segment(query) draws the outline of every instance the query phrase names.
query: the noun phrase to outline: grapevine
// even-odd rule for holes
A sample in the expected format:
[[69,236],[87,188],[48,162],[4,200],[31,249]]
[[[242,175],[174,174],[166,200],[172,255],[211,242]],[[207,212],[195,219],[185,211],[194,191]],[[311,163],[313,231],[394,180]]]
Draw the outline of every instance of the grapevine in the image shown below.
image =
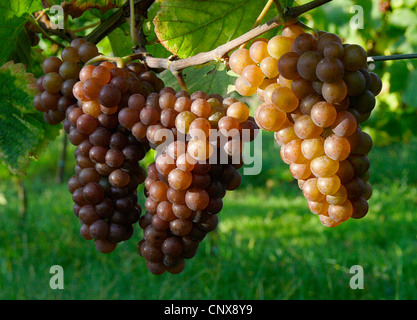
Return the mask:
[[[36,80],[37,93],[33,100],[34,109],[43,113],[45,123],[57,126],[61,122],[71,144],[75,146],[75,174],[68,180],[68,189],[72,196],[74,214],[81,222],[80,233],[83,239],[94,241],[95,248],[102,253],[112,253],[118,244],[133,238],[135,223],[143,230],[143,238],[137,243],[137,252],[152,274],[160,275],[166,272],[177,274],[184,270],[186,260],[194,257],[206,236],[217,228],[226,192],[238,189],[242,181],[240,170],[244,166],[243,151],[245,143],[255,141],[259,128],[274,133],[274,139],[280,147],[279,156],[285,162],[307,201],[306,207],[327,227],[335,227],[351,219],[362,219],[368,214],[371,195],[369,154],[373,146],[372,137],[360,127],[370,117],[376,105],[376,97],[382,90],[382,81],[368,66],[368,62],[409,58],[416,55],[381,57],[370,57],[360,45],[345,43],[337,34],[309,29],[298,20],[299,16],[332,0],[316,0],[300,6],[283,8],[279,1],[268,1],[251,30],[213,49],[180,59],[176,54],[166,58],[155,57],[145,50],[148,44],[143,27],[146,14],[153,1],[129,2],[100,23],[89,25],[95,30],[85,37],[75,36],[85,28],[56,32],[69,46],[48,36],[48,40],[63,48],[59,56],[47,57],[42,64],[43,75]],[[259,102],[252,116],[248,105],[238,99],[200,90],[189,92],[183,70],[213,61],[224,64],[235,75],[234,88],[239,95],[245,97],[256,96]],[[95,44],[123,22],[128,17],[133,48],[131,55],[123,57],[103,56]],[[182,90],[176,91],[162,81],[162,69],[171,72],[178,81]],[[32,18],[27,27],[33,46],[39,42],[34,26],[47,34],[43,26]],[[260,24],[274,2],[279,14],[266,23]],[[144,168],[140,163],[151,150],[155,155],[154,161]],[[283,25],[282,33],[268,38],[265,33]],[[143,184],[145,203],[139,203],[138,188]]]

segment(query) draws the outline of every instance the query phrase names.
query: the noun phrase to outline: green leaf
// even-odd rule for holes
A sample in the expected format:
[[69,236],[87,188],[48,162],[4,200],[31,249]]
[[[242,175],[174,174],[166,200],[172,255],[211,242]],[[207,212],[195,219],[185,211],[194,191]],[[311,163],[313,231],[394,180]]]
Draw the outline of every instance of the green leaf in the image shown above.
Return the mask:
[[402,28],[406,28],[411,25],[415,25],[417,22],[417,13],[407,8],[400,8],[394,10],[389,17],[389,20],[392,25]]
[[132,43],[131,38],[129,33],[125,33],[121,28],[117,28],[112,32],[108,35],[108,39],[109,39],[114,56],[121,57],[125,56],[130,55],[133,53],[132,48]]
[[[220,1],[216,0],[199,1],[191,0],[167,0],[161,3],[161,9],[154,20],[155,27],[155,31],[161,44],[174,54],[178,55],[181,58],[189,57],[201,52],[209,51],[237,37],[250,30],[260,12],[266,4],[267,0],[224,0]],[[270,15],[275,10],[271,9]]]
[[408,82],[408,78],[409,70],[407,65],[407,61],[396,61],[387,67],[386,71],[389,73],[390,77],[390,91],[393,92],[400,91],[404,90],[407,86]]
[[24,174],[29,162],[30,157],[37,158],[49,142],[57,136],[60,127],[53,127],[48,125],[44,122],[42,113],[36,111],[33,107],[33,98],[36,93],[36,80],[32,74],[26,73],[26,67],[22,64],[15,64],[12,62],[8,62],[0,68],[0,94],[2,98],[0,101],[0,160],[7,165],[12,173],[17,174]]
[[[233,85],[236,79],[227,74],[226,67],[222,64],[213,62],[198,68],[188,68],[183,71],[183,76],[190,92],[201,90],[209,94],[213,93],[217,93],[223,96],[227,94],[228,85]],[[176,90],[181,90],[176,79],[170,71],[164,71],[159,76],[164,82],[167,87],[172,87]]]
[[416,92],[417,74],[417,70],[413,70],[409,75],[407,83],[408,83],[408,85],[404,93],[403,94],[403,101],[415,109],[417,109],[417,96]]
[[28,44],[30,40],[21,38],[27,37],[26,33],[23,29],[29,14],[42,8],[40,1],[30,0],[9,1],[5,0],[1,0],[0,7],[0,43],[2,44],[0,48],[0,65],[4,64],[5,62],[9,60],[11,56],[19,46],[24,46],[24,52],[20,51],[19,53],[23,55],[30,55],[25,44],[24,43]]

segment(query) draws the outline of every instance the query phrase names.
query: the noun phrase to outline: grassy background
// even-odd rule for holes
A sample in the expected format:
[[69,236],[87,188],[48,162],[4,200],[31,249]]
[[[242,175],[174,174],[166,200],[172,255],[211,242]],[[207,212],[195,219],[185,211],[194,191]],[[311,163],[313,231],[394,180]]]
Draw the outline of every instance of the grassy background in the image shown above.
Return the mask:
[[[187,261],[185,272],[179,275],[152,276],[147,270],[142,259],[136,254],[136,244],[143,234],[139,227],[135,225],[135,234],[129,242],[119,245],[116,251],[109,255],[98,254],[93,244],[79,237],[79,222],[72,212],[72,200],[65,183],[58,186],[54,181],[56,164],[61,150],[61,139],[56,140],[38,162],[33,162],[25,181],[28,197],[28,211],[25,217],[19,217],[16,184],[10,179],[1,179],[0,187],[0,299],[417,299],[417,280],[414,273],[417,268],[417,187],[417,141],[385,147],[375,147],[371,154],[373,194],[370,203],[370,213],[362,220],[351,220],[334,229],[328,229],[322,226],[317,216],[309,213],[306,202],[295,182],[289,179],[288,168],[279,158],[279,150],[274,146],[272,136],[264,134],[264,159],[262,175],[247,177],[240,191],[229,192],[225,199],[224,209],[220,214],[221,221],[217,233],[207,237],[201,245],[196,258]],[[49,286],[50,275],[49,270],[52,265],[61,265],[64,269],[65,290],[51,290]],[[350,267],[358,264],[364,267],[364,290],[353,290],[349,288]],[[68,151],[69,159],[66,170],[66,177],[72,175],[73,162],[73,146]]]

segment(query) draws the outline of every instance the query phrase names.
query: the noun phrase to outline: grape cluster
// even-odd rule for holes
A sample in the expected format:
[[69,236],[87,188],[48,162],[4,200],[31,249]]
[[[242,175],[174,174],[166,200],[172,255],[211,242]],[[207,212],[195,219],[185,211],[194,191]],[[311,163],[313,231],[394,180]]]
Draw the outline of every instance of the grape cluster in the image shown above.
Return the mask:
[[[362,131],[359,124],[368,119],[376,103],[375,97],[382,90],[382,83],[377,74],[367,71],[367,54],[363,48],[354,44],[344,44],[337,35],[325,32],[318,32],[317,36],[303,32],[299,26],[293,25],[284,29],[284,35],[277,36],[268,41],[254,41],[249,50],[233,53],[230,59],[232,69],[240,64],[242,71],[235,88],[242,94],[249,95],[256,92],[262,103],[255,111],[255,120],[262,129],[275,132],[275,139],[281,147],[281,157],[285,163],[289,164],[292,176],[297,179],[305,197],[307,198],[310,211],[319,216],[322,223],[328,227],[334,227],[350,218],[361,219],[368,213],[368,201],[373,191],[368,181],[370,164],[367,155],[372,147],[372,139],[368,134]],[[234,59],[233,54],[243,55],[244,51],[246,58]],[[274,61],[266,67],[266,61]],[[250,74],[248,67],[255,71]]]
[[34,106],[38,111],[43,112],[45,121],[50,124],[56,125],[62,122],[65,118],[66,110],[77,102],[73,94],[73,86],[77,83],[81,65],[99,54],[97,47],[94,44],[87,42],[84,39],[78,38],[72,41],[70,46],[63,49],[61,55],[61,59],[57,57],[49,57],[45,59],[42,65],[44,75],[37,80],[37,88],[39,93],[34,97]]
[[89,240],[94,239],[96,249],[103,253],[109,253],[113,251],[119,242],[128,240],[134,234],[132,225],[138,222],[141,214],[141,207],[138,202],[137,187],[146,180],[146,171],[140,167],[139,162],[146,154],[149,149],[147,138],[137,140],[127,128],[120,125],[119,120],[124,109],[137,110],[141,107],[141,101],[162,84],[154,73],[146,71],[144,66],[140,63],[132,63],[126,68],[119,68],[108,62],[102,62],[98,66],[87,65],[82,68],[79,75],[80,80],[73,85],[73,93],[79,104],[70,106],[66,111],[66,117],[64,127],[72,144],[77,146],[75,154],[77,164],[75,169],[76,173],[68,182],[68,188],[71,193],[75,204],[73,210],[74,214],[80,219],[82,224],[80,232],[83,238]]
[[[149,165],[145,185],[145,205],[146,212],[140,219],[139,223],[144,232],[144,239],[138,243],[138,253],[145,259],[148,269],[154,274],[161,274],[167,271],[175,274],[181,272],[185,266],[185,260],[194,257],[201,242],[207,234],[215,229],[218,223],[218,213],[222,210],[224,197],[227,190],[236,190],[241,182],[241,175],[238,170],[244,164],[241,156],[242,148],[242,140],[234,139],[242,133],[242,129],[249,130],[246,142],[254,139],[257,126],[253,118],[249,117],[249,107],[233,98],[223,98],[217,94],[209,95],[199,90],[191,95],[184,91],[175,92],[172,88],[167,87],[156,93],[151,93],[143,103],[139,114],[129,108],[123,109],[119,114],[119,122],[130,130],[135,137],[140,139],[146,136],[151,146],[158,151],[154,163]],[[213,131],[220,134],[213,139]]]

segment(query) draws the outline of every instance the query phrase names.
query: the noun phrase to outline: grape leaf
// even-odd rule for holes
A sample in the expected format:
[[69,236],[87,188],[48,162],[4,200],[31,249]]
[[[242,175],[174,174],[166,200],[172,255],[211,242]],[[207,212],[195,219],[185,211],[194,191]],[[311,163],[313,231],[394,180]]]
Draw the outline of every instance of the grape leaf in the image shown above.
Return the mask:
[[87,9],[95,8],[99,10],[103,13],[111,9],[121,7],[128,0],[73,0],[69,1],[55,0],[45,0],[43,2],[45,7],[50,7],[56,5],[62,6],[65,12],[75,18],[81,16]]
[[20,0],[18,1],[2,1],[0,5],[0,43],[4,44],[0,48],[0,65],[9,60],[11,56],[17,48],[17,44],[23,44],[22,37],[28,37],[23,29],[29,14],[42,8],[40,1],[30,0]]
[[[267,0],[208,0],[204,1],[186,0],[165,0],[160,5],[161,8],[154,20],[156,34],[161,44],[174,54],[178,55],[181,58],[189,57],[201,52],[209,51],[237,37],[250,30],[260,12],[266,4]],[[268,18],[272,16],[274,10],[270,10]]]
[[[223,96],[227,94],[228,85],[234,85],[236,78],[227,74],[227,70],[223,64],[213,62],[204,66],[195,68],[188,68],[183,70],[184,79],[188,86],[190,92],[201,90],[209,94],[213,93],[217,93]],[[164,82],[166,86],[174,88],[176,91],[180,90],[179,84],[170,71],[164,71],[159,76]]]
[[9,167],[10,171],[15,174],[24,174],[28,165],[30,157],[37,158],[50,141],[54,139],[58,135],[59,127],[48,126],[44,121],[42,113],[35,110],[33,106],[33,98],[36,93],[36,80],[33,74],[26,73],[26,67],[22,64],[15,64],[11,61],[0,67],[0,94],[2,98],[0,101],[0,160]]

